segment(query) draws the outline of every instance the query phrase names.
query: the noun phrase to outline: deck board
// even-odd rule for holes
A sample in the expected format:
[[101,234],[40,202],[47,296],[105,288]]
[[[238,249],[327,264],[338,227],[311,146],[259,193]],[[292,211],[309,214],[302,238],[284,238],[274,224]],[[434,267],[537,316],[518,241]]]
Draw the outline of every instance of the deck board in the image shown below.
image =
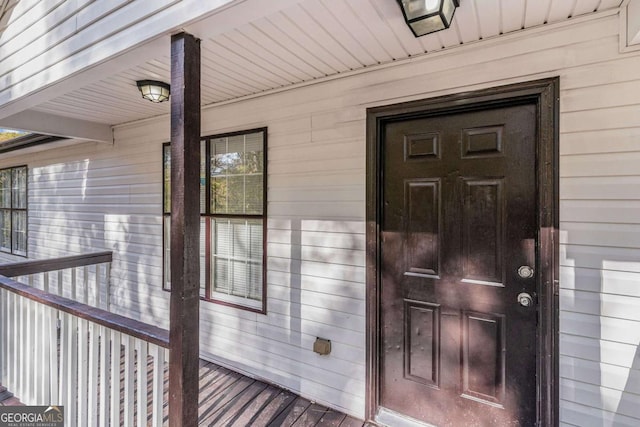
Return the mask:
[[331,409],[330,409],[325,412],[320,420],[317,424],[317,426],[330,427],[340,427],[345,418],[346,418],[346,414],[341,413]]
[[267,426],[272,427],[280,426],[285,427],[289,427],[293,425],[298,419],[311,405],[310,401],[301,397],[297,397],[290,405],[285,408],[272,420],[268,422]]
[[[287,390],[253,379],[212,363],[201,360],[199,368],[199,426],[232,427],[309,427],[313,426],[334,427],[364,427],[364,422],[301,397]],[[168,424],[168,373],[165,369],[164,382],[165,406],[164,404],[164,422]],[[21,405],[18,395],[0,402],[1,406]],[[151,392],[152,369],[148,371],[149,397]],[[123,415],[123,407],[121,403],[121,418]]]

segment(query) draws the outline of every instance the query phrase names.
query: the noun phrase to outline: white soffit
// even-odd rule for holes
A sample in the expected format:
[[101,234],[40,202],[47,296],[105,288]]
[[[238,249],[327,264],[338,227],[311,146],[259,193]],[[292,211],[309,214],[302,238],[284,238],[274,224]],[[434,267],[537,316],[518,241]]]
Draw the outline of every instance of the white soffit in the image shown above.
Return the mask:
[[[202,105],[212,104],[369,67],[392,62],[490,38],[524,29],[567,20],[578,16],[620,7],[622,0],[461,0],[450,29],[415,39],[405,22],[396,0],[305,0],[295,5],[202,41]],[[169,57],[165,54],[125,71],[105,78],[96,84],[79,89],[39,105],[33,109],[42,112],[113,125],[169,113],[169,103],[153,104],[141,98],[135,85],[135,80],[144,79],[170,80]],[[203,20],[198,26],[207,25]]]

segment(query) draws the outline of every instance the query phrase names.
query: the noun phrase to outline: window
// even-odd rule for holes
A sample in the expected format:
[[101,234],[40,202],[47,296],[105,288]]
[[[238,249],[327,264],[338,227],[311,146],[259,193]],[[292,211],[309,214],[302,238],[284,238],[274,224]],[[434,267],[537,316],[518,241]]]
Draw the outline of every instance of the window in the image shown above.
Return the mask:
[[10,168],[0,170],[0,251],[17,255],[27,256],[27,166]]
[[[200,189],[200,204],[201,220],[200,243],[201,296],[207,300],[264,312],[265,306],[265,267],[266,207],[266,129],[259,129],[244,132],[206,137],[201,142]],[[164,284],[165,289],[170,289],[170,144],[164,144],[163,149]]]

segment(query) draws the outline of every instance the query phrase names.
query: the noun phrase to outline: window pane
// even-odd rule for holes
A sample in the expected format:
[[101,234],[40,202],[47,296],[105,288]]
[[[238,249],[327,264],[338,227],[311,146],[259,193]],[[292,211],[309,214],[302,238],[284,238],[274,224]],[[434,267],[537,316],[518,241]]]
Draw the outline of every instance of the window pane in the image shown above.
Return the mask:
[[226,213],[244,214],[244,176],[228,176],[227,181]]
[[253,133],[226,138],[211,139],[211,214],[253,214],[260,215],[263,211],[264,132]]
[[227,213],[227,176],[215,177],[212,176],[210,185],[211,187],[211,208],[212,212],[217,213]]
[[[163,267],[164,271],[164,280],[163,289],[167,290],[171,290],[170,247],[170,227],[171,220],[169,215],[163,215],[164,239],[163,245],[164,249],[164,263]],[[206,230],[205,226],[206,222],[206,218],[202,217],[200,221],[200,235],[199,239],[200,261],[200,292],[201,296],[204,296],[206,287],[206,268],[205,264],[206,258]]]
[[263,183],[263,175],[252,175],[246,176],[244,185],[245,193],[244,208],[246,214],[262,214],[263,210],[263,194],[264,190]]
[[170,171],[171,154],[170,145],[164,145],[163,148],[163,180],[164,190],[163,213],[170,213],[171,190]]
[[200,171],[200,213],[202,214],[206,213],[206,141],[201,141],[201,148]]
[[262,237],[263,231],[262,220],[227,219],[223,220],[212,220],[211,232],[212,256],[211,262],[212,270],[212,289],[214,293],[229,295],[256,301],[262,301],[262,270],[263,242]]
[[199,258],[200,264],[200,295],[204,297],[206,288],[206,226],[207,217],[201,217],[200,222],[199,248],[200,254]]
[[12,169],[12,200],[13,208],[22,209],[27,209],[27,171],[26,167],[21,167]]
[[13,211],[13,219],[12,223],[13,229],[13,253],[20,255],[26,255],[27,247],[27,215],[26,211]]
[[1,171],[0,172],[0,208],[11,208],[11,169],[6,169]]
[[11,251],[11,211],[4,209],[0,209],[0,250],[7,251]]
[[163,248],[164,246],[164,263],[163,267],[164,271],[164,278],[163,289],[167,290],[171,290],[170,281],[171,274],[170,265],[170,216],[164,214],[163,218],[164,236]]

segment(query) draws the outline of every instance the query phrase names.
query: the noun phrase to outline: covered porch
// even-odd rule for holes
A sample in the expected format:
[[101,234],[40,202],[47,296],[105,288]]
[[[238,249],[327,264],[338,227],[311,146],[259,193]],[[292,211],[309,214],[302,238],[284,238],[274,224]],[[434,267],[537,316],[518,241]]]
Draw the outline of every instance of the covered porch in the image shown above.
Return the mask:
[[[65,256],[21,272],[0,269],[0,309],[2,384],[23,403],[63,403],[78,421],[107,426],[109,418],[125,425],[164,424],[170,399],[175,426],[183,420],[239,425],[244,421],[264,425],[363,425],[359,418],[385,424],[384,411],[400,413],[384,396],[387,386],[376,380],[385,368],[379,339],[385,326],[375,321],[378,254],[371,248],[381,224],[366,211],[381,211],[367,182],[381,171],[369,148],[376,132],[367,121],[370,111],[393,105],[439,99],[547,79],[559,80],[554,130],[559,146],[549,170],[558,174],[551,210],[561,223],[548,228],[560,250],[553,290],[554,351],[543,425],[637,425],[640,418],[639,333],[623,334],[618,331],[639,331],[638,282],[638,132],[638,76],[628,71],[640,68],[640,9],[638,0],[462,0],[449,29],[417,38],[410,32],[397,0],[187,0],[90,2],[43,2],[11,0],[0,29],[0,126],[53,136],[24,145],[0,144],[0,171],[25,170],[28,184],[24,232],[24,254],[0,253],[1,262]],[[243,305],[238,294],[216,299],[215,260],[233,257],[210,249],[234,233],[212,233],[220,217],[231,223],[231,214],[214,212],[215,181],[230,173],[215,171],[217,143],[229,153],[243,153],[260,133],[263,189],[243,223],[236,240],[256,251],[240,260],[246,267],[234,277],[250,277],[257,284],[245,294],[256,298]],[[171,82],[171,102],[153,103],[140,98],[136,81]],[[428,139],[417,138],[417,156],[427,163],[441,154]],[[318,339],[331,341],[330,355],[313,352]],[[242,136],[242,150],[229,150],[230,139]],[[172,371],[177,388],[167,388],[167,374]],[[396,324],[407,333],[403,317]]]
[[[199,372],[200,384],[200,392],[198,426],[227,426],[232,427],[259,426],[294,426],[361,427],[370,425],[354,418],[298,396],[291,392],[255,379],[250,378],[210,362],[201,360]],[[19,399],[0,385],[0,406],[18,406],[23,404]],[[164,386],[165,401],[168,391],[168,382],[165,380]],[[168,414],[164,410],[163,419],[165,424],[168,420]],[[121,412],[121,425],[125,413]],[[169,372],[165,371],[166,379]]]
[[[169,422],[168,404],[169,390],[168,331],[108,312],[107,287],[112,253],[107,252],[63,258],[0,265],[0,369],[4,383],[0,385],[0,406],[34,405],[44,401],[64,406],[66,411],[66,425],[91,425],[162,426]],[[328,426],[361,427],[369,424],[299,396],[292,392],[201,359],[198,371],[198,426]],[[6,277],[16,277],[20,282]]]

